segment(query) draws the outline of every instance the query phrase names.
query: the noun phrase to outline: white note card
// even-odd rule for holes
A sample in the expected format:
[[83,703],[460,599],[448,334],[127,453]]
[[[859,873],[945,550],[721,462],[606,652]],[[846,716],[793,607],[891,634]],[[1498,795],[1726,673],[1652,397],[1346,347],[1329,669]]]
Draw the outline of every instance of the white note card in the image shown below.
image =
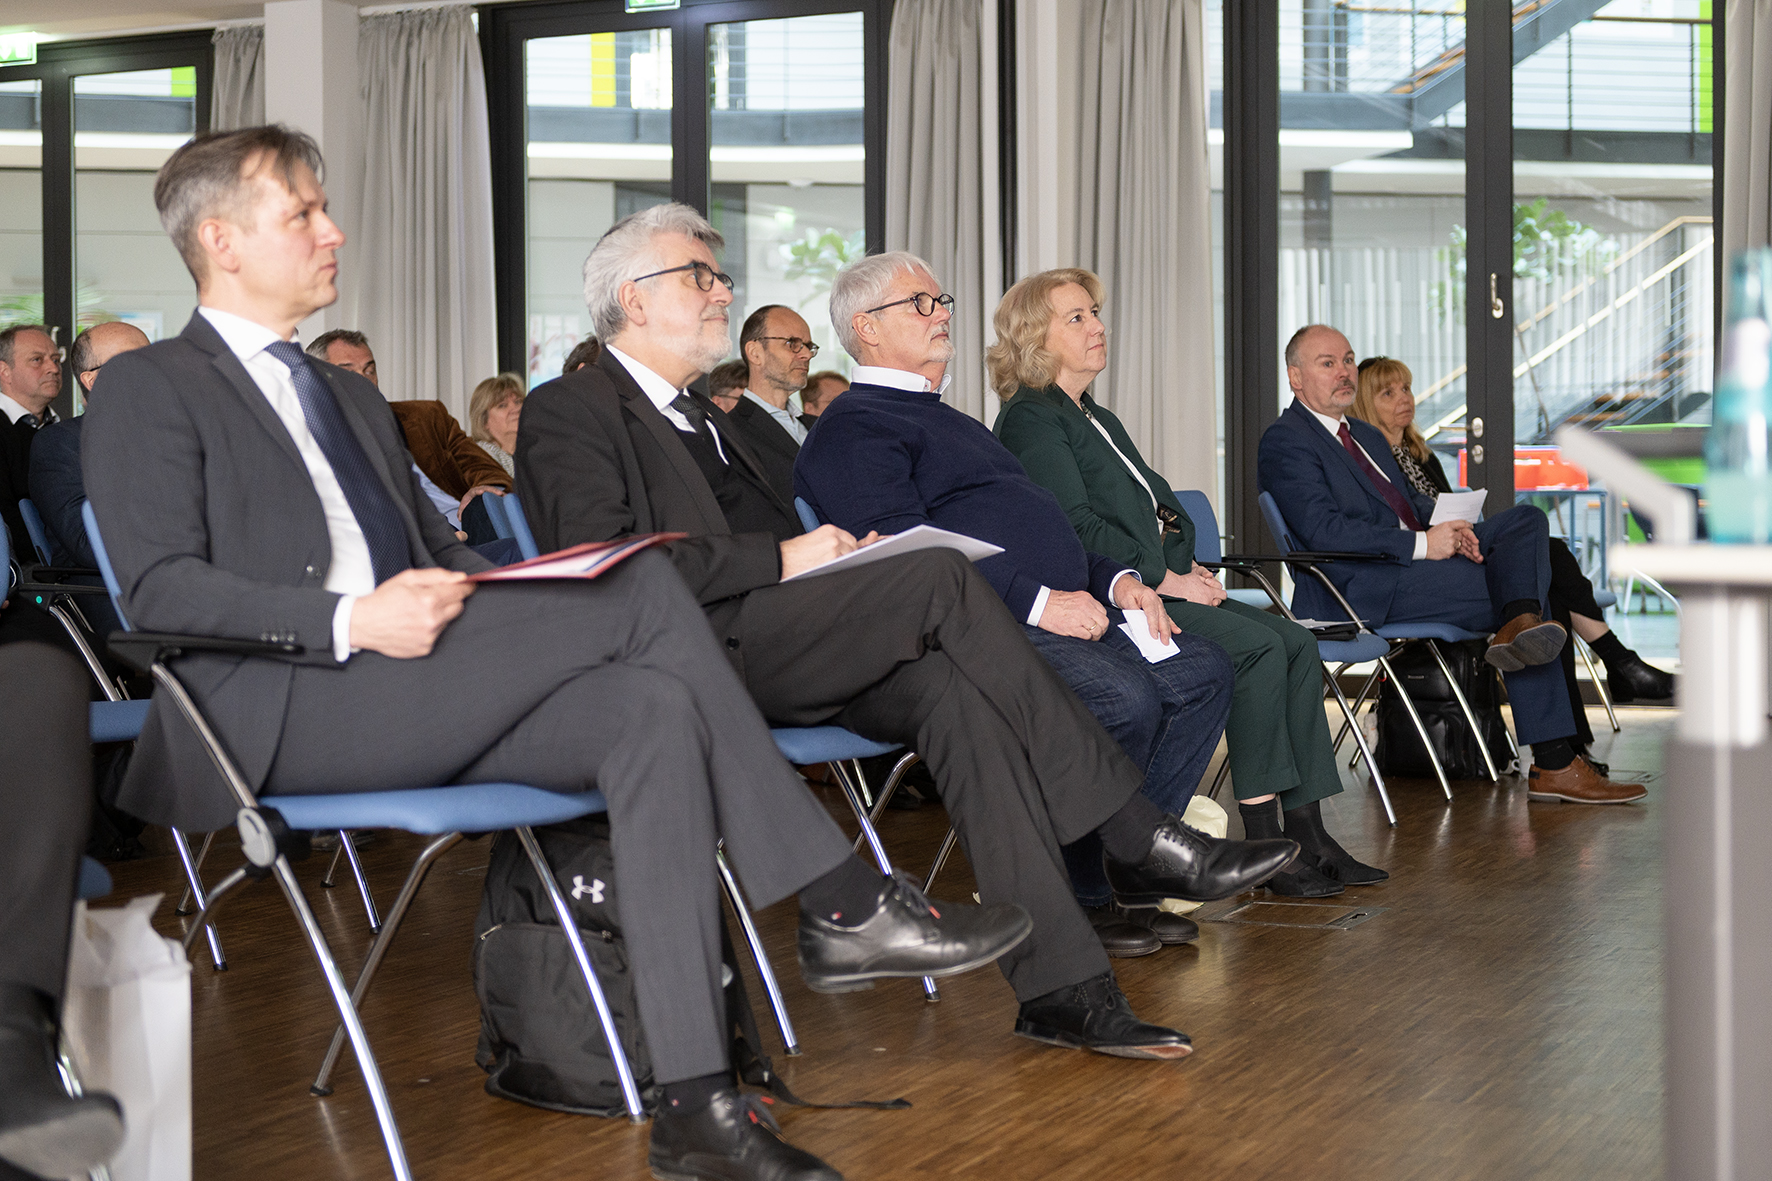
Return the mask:
[[1172,638],[1166,637],[1161,643],[1152,637],[1144,611],[1136,609],[1124,610],[1125,621],[1120,629],[1128,635],[1148,662],[1155,663],[1177,654],[1179,650]]
[[1429,527],[1452,521],[1464,521],[1475,524],[1481,516],[1486,495],[1482,490],[1461,492],[1449,492],[1438,494]]

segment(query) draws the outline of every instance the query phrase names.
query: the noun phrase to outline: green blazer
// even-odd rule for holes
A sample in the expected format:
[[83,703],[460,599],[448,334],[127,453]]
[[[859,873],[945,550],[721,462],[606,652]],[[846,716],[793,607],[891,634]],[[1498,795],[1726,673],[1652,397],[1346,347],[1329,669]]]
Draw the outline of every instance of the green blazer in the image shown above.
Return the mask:
[[[1165,479],[1146,465],[1117,417],[1084,392],[1082,410],[1057,386],[1036,390],[1024,386],[1002,406],[993,428],[1001,443],[1018,458],[1030,477],[1055,495],[1087,550],[1112,558],[1136,570],[1147,585],[1156,586],[1169,568],[1185,574],[1192,568],[1196,531]],[[1148,494],[1090,420],[1089,414],[1103,425],[1121,452],[1139,468],[1159,502],[1179,515],[1172,532],[1162,532]]]

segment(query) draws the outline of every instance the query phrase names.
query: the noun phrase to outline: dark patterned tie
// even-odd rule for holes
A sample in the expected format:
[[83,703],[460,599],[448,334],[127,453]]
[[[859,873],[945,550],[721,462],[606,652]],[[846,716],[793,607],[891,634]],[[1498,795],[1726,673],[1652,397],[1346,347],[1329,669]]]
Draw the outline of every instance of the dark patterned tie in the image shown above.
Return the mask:
[[678,394],[670,403],[670,407],[683,415],[690,425],[690,433],[695,433],[710,442],[716,442],[716,452],[724,462],[724,453],[712,436],[712,429],[707,420],[706,411],[686,392]]
[[1396,514],[1403,525],[1410,530],[1418,532],[1423,531],[1423,526],[1402,492],[1377,469],[1353,439],[1348,424],[1344,420],[1339,426],[1338,437],[1356,464],[1364,473],[1380,495]]
[[328,461],[367,543],[377,585],[411,566],[407,535],[395,503],[345,420],[333,394],[322,377],[311,366],[301,348],[292,342],[279,341],[267,346],[265,351],[286,365],[309,429]]

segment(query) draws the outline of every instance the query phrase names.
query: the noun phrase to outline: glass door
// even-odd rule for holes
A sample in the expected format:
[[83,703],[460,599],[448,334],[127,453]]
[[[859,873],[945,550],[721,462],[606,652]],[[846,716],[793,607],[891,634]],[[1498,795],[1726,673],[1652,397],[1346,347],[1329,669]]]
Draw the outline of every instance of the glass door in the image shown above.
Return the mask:
[[0,82],[0,327],[16,323],[44,322],[42,214],[42,173],[41,80]]

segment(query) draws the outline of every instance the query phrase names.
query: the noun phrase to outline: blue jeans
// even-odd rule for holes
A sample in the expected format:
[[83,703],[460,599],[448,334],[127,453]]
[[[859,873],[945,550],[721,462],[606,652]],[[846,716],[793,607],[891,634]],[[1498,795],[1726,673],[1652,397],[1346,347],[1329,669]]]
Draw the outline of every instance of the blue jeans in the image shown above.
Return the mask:
[[[1146,776],[1140,793],[1168,814],[1180,816],[1204,775],[1230,713],[1234,673],[1229,656],[1217,643],[1181,632],[1174,636],[1180,653],[1152,665],[1119,628],[1118,612],[1110,612],[1115,621],[1102,640],[1093,642],[1059,635],[1026,624],[1023,628],[1034,646]],[[1113,899],[1103,868],[1100,839],[1092,833],[1061,849],[1080,904],[1102,906]]]

